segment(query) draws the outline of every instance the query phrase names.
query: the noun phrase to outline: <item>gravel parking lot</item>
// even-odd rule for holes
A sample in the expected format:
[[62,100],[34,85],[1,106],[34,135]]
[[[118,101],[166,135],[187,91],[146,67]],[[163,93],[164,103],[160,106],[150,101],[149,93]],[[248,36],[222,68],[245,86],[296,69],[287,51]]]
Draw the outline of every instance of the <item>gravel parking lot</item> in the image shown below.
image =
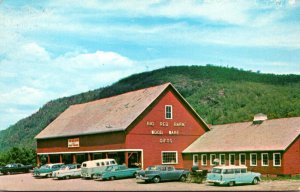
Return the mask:
[[80,178],[67,180],[55,180],[47,178],[34,178],[31,173],[27,174],[5,175],[0,175],[0,191],[10,190],[25,191],[95,191],[118,191],[122,190],[129,191],[157,191],[161,190],[166,191],[202,191],[200,190],[207,191],[211,190],[214,191],[223,190],[221,191],[231,190],[229,191],[235,190],[239,191],[244,190],[262,190],[260,191],[271,190],[275,191],[284,190],[300,190],[300,180],[271,181],[264,181],[257,185],[243,185],[231,187],[223,186],[216,186],[209,184],[204,183],[204,184],[187,183],[175,182],[168,182],[160,183],[156,184],[152,183],[147,184],[143,182],[137,182],[136,179],[127,179],[111,181],[102,181],[84,180]]

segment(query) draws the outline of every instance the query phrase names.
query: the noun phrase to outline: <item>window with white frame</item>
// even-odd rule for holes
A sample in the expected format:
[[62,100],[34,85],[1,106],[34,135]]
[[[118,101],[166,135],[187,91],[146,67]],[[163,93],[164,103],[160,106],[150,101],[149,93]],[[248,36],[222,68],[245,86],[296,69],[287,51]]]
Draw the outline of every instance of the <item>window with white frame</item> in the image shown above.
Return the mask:
[[177,164],[178,160],[178,158],[177,151],[163,151],[162,154],[162,164]]
[[220,165],[225,165],[225,154],[221,154],[219,155],[220,161]]
[[239,165],[246,165],[246,154],[239,154]]
[[201,164],[202,166],[206,166],[207,164],[207,155],[206,154],[202,154],[201,157]]
[[172,119],[172,105],[166,105],[165,108],[165,119]]
[[235,154],[229,154],[229,165],[235,165]]
[[281,166],[281,154],[279,153],[273,153],[273,166]]
[[257,154],[255,153],[251,153],[250,156],[250,166],[257,166]]
[[262,166],[268,166],[269,162],[269,160],[268,153],[262,153],[261,156],[261,162]]
[[216,154],[210,154],[210,165],[214,165],[214,161],[216,158]]
[[194,154],[193,157],[193,164],[194,166],[198,166],[198,154]]

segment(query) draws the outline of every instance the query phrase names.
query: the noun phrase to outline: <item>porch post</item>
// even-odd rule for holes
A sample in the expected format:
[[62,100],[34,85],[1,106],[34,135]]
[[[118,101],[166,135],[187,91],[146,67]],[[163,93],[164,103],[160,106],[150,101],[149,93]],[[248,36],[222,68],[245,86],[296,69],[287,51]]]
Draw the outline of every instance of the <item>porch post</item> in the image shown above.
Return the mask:
[[91,159],[91,155],[92,154],[88,153],[88,161],[92,160]]
[[125,163],[127,166],[128,168],[129,166],[128,162],[129,164],[128,160],[128,152],[126,150],[124,153],[125,157],[124,160],[125,158]]
[[37,166],[40,166],[41,164],[40,157],[41,156],[37,155]]
[[49,154],[47,155],[48,159],[48,164],[52,163],[51,162],[50,155]]
[[72,154],[73,160],[73,164],[76,164],[77,162],[76,158],[76,154]]
[[62,154],[60,154],[59,157],[60,163],[64,163],[62,161]]

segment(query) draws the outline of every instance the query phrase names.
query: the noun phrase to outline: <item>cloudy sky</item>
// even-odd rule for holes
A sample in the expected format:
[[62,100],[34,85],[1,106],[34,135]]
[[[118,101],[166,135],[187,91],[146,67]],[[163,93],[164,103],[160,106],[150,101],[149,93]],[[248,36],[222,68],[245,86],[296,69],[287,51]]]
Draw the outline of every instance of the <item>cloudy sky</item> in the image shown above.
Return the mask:
[[60,0],[54,1],[24,0],[0,0],[0,130],[4,129],[36,111],[49,100],[90,90],[109,85],[118,80],[131,74],[173,65],[201,65],[212,64],[239,68],[266,73],[289,74],[289,73],[300,74],[300,2],[296,0],[207,0],[191,1],[180,0],[126,1],[93,1]]

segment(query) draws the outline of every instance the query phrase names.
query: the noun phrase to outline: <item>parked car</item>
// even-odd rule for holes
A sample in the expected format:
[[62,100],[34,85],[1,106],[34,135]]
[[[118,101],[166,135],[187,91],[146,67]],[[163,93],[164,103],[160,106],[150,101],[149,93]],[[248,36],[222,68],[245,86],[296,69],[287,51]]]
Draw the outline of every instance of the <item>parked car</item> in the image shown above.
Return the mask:
[[212,172],[207,175],[207,182],[212,183],[216,185],[220,184],[221,185],[226,185],[232,186],[236,184],[250,183],[254,184],[258,184],[261,179],[261,175],[260,173],[252,172],[247,171],[247,167],[245,166],[217,166],[212,169]]
[[53,171],[52,176],[53,178],[62,179],[67,179],[76,177],[80,177],[81,175],[81,164],[65,164],[67,165],[62,165],[60,169],[56,171]]
[[36,177],[50,177],[48,178],[52,177],[52,173],[55,171],[60,169],[63,164],[61,163],[58,163],[54,164],[46,164],[42,166],[39,168],[35,168],[33,171],[33,176]]
[[174,166],[166,165],[157,165],[155,166],[150,166],[144,171],[140,171],[136,174],[138,174],[136,178],[139,179],[143,180],[146,182],[151,182],[158,183],[161,181],[169,181],[176,180],[185,181],[188,176],[189,172],[189,171],[181,169],[175,169]]
[[16,163],[12,164],[9,164],[5,166],[0,168],[0,172],[4,174],[4,175],[14,173],[19,173],[23,172],[24,173],[28,173],[32,168],[33,170],[33,166],[31,165],[24,165],[20,163]]
[[105,170],[107,166],[113,165],[117,165],[116,161],[113,159],[97,159],[99,160],[86,161],[82,163],[81,168],[81,177],[84,178],[95,178],[95,174],[100,174]]
[[95,180],[104,180],[111,179],[111,180],[124,178],[135,177],[137,176],[137,171],[142,170],[139,168],[128,168],[124,165],[110,165],[112,166],[107,166],[105,170],[101,173],[94,174],[96,175],[93,177],[97,179]]

